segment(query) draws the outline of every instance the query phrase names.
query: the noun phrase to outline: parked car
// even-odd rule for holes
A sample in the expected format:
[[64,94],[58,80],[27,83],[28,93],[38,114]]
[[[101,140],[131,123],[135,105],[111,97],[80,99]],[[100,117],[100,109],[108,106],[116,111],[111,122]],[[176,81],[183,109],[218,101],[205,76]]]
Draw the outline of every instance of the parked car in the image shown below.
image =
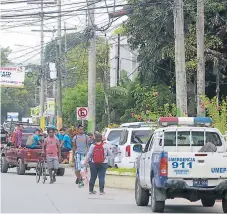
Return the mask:
[[1,136],[0,140],[1,138],[0,144],[1,142],[1,148],[5,145],[7,144],[7,135],[8,133],[7,132],[1,124]]
[[143,148],[144,148],[149,138],[154,131],[154,128],[148,127],[139,127],[137,128],[125,128],[122,132],[119,141],[118,150],[118,154],[116,158],[115,159],[115,166],[119,168],[135,168],[136,166],[137,159],[139,155],[140,154],[132,150],[133,145],[137,144],[141,144]]

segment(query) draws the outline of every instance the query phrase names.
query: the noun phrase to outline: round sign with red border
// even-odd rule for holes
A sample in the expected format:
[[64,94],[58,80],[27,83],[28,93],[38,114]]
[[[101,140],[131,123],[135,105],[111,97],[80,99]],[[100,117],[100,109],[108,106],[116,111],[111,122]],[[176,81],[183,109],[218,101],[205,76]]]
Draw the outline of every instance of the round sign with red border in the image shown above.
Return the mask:
[[87,108],[83,107],[79,108],[78,107],[77,113],[78,117],[82,119],[86,118],[88,116],[88,112]]

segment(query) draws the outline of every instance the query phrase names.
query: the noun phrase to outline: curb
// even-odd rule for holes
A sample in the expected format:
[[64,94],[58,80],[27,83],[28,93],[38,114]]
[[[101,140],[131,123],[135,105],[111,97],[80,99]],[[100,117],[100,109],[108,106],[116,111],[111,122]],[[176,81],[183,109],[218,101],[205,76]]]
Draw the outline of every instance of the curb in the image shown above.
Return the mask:
[[[134,190],[135,184],[135,176],[118,175],[108,174],[106,174],[105,182],[105,186],[109,188],[116,188],[130,190]],[[97,178],[95,186],[98,186],[98,180]]]

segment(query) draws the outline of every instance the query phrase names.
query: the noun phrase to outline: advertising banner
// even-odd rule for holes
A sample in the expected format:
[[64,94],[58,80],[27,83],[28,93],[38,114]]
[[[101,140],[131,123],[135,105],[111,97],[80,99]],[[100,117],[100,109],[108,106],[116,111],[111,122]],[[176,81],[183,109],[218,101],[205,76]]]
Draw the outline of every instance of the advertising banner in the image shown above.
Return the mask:
[[0,76],[1,74],[0,83],[0,87],[6,87],[23,88],[24,86],[25,72],[25,68],[23,67],[0,67]]
[[47,106],[45,114],[48,116],[56,114],[55,113],[55,98],[47,98],[47,104],[46,102]]
[[7,121],[18,121],[19,119],[18,120],[19,116],[19,113],[17,112],[8,112],[7,115]]

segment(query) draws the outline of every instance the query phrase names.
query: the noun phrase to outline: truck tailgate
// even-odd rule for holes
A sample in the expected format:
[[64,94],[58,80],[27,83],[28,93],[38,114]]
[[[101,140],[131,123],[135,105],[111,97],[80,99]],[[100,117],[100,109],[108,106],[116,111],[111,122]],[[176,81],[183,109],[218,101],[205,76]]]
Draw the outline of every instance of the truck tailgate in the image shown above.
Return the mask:
[[182,152],[168,152],[168,178],[173,178],[186,179],[195,178],[220,179],[226,179],[227,177],[227,153],[202,153]]

